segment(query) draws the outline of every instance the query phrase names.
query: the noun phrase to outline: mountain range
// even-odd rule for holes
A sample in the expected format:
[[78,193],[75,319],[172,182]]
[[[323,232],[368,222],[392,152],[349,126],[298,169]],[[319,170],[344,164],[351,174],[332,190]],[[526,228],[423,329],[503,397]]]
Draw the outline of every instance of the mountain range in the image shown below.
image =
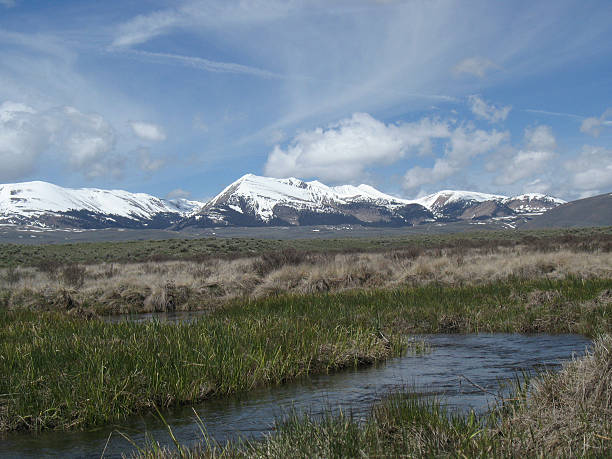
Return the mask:
[[511,197],[467,191],[446,190],[413,200],[406,200],[383,193],[368,185],[346,185],[331,187],[317,181],[306,182],[295,178],[277,179],[247,174],[231,184],[208,202],[184,200],[166,200],[142,193],[131,193],[121,190],[106,190],[91,188],[71,189],[40,181],[0,185],[0,224],[9,225],[91,229],[95,228],[182,229],[193,227],[251,226],[282,226],[355,224],[367,226],[409,226],[429,223],[474,220],[531,218],[565,203],[562,199],[535,193]]

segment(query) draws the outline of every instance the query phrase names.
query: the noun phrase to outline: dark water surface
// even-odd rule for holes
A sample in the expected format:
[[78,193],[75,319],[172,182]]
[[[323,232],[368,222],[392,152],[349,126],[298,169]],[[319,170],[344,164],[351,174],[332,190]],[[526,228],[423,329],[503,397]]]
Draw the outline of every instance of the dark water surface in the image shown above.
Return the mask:
[[[453,410],[466,411],[472,409],[481,412],[486,410],[494,397],[475,387],[474,383],[496,393],[500,381],[512,379],[519,371],[558,367],[561,362],[583,354],[590,341],[583,337],[575,335],[472,334],[468,335],[426,335],[422,338],[431,345],[431,352],[420,356],[408,355],[390,360],[378,366],[322,375],[280,386],[259,389],[240,396],[206,401],[195,407],[209,434],[219,442],[240,437],[259,437],[271,431],[275,421],[293,409],[314,415],[320,415],[330,407],[352,412],[357,418],[366,418],[373,404],[386,394],[408,387],[424,395],[437,395]],[[165,427],[151,415],[135,417],[119,426],[103,428],[92,432],[46,432],[39,434],[12,433],[0,438],[0,457],[60,457],[64,458],[97,457],[118,457],[133,450],[133,446],[113,430],[120,430],[138,444],[143,444],[145,431],[160,443],[169,444],[170,440]],[[185,444],[196,443],[201,437],[190,406],[163,413],[178,440]]]

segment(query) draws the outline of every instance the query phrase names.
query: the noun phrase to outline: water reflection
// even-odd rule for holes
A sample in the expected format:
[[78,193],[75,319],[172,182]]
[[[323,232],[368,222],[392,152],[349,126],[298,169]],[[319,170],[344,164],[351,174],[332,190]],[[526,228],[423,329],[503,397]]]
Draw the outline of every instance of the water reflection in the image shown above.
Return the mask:
[[[277,387],[262,388],[236,397],[207,401],[195,407],[206,426],[207,431],[219,442],[239,437],[258,437],[272,430],[275,420],[293,410],[319,416],[329,407],[351,411],[357,418],[365,418],[374,403],[390,392],[399,390],[407,386],[426,396],[442,396],[444,404],[454,410],[463,411],[471,409],[483,412],[494,397],[475,386],[480,386],[488,391],[496,392],[501,381],[513,378],[520,371],[529,371],[542,367],[554,368],[574,354],[583,354],[590,341],[578,335],[555,335],[475,334],[470,335],[427,335],[423,338],[433,346],[431,353],[420,356],[409,355],[391,360],[378,366],[318,376]],[[10,434],[0,442],[0,457],[100,457],[110,434],[111,436],[104,457],[119,457],[133,448],[127,441],[107,427],[94,432],[44,433],[38,435]],[[161,443],[172,444],[164,427],[154,416],[148,415],[132,419],[118,428],[139,444],[143,444],[145,430]],[[200,437],[191,407],[183,407],[164,414],[175,435],[183,443],[196,443]]]

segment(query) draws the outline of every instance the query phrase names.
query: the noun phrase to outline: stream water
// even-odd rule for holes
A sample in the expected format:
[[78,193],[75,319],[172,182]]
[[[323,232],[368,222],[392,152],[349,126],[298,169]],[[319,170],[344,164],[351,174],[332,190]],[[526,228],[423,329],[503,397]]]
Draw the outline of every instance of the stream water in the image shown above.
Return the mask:
[[[583,355],[590,341],[582,336],[563,335],[473,334],[469,335],[426,335],[421,337],[431,345],[431,352],[419,356],[409,355],[392,359],[380,365],[312,377],[280,386],[263,388],[236,397],[209,400],[195,407],[209,434],[219,442],[240,437],[258,438],[272,431],[274,423],[292,410],[317,416],[329,409],[351,411],[356,418],[365,418],[374,404],[387,394],[407,387],[425,396],[437,396],[450,409],[464,412],[473,409],[479,412],[485,411],[494,402],[493,397],[475,386],[496,392],[501,381],[511,379],[519,372],[544,368],[553,369],[574,355]],[[116,431],[122,431],[138,444],[145,444],[145,431],[161,444],[172,444],[165,427],[153,414],[133,418],[119,426],[111,426],[88,432],[45,432],[38,434],[11,433],[0,437],[0,457],[59,457],[66,458],[97,457],[114,458],[130,452],[134,447]],[[184,407],[163,413],[176,438],[183,444],[192,444],[201,439],[192,408]]]

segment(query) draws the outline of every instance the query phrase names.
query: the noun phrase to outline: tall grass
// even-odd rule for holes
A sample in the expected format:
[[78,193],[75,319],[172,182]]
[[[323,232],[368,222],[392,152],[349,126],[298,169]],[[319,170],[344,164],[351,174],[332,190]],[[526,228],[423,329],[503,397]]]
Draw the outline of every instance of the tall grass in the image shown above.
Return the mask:
[[315,372],[322,372],[371,363],[402,351],[403,340],[393,337],[388,341],[367,325],[347,321],[345,325],[332,320],[331,310],[300,314],[288,304],[266,308],[248,305],[203,318],[195,323],[177,325],[154,322],[139,324],[127,322],[111,324],[96,320],[81,320],[57,313],[38,314],[28,311],[0,311],[0,430],[26,429],[31,430],[84,428],[118,421],[135,412],[189,402],[251,389],[261,384],[276,384]]
[[295,415],[277,426],[276,431],[261,441],[251,442],[238,442],[219,445],[210,439],[203,429],[203,440],[200,446],[190,449],[179,445],[173,450],[154,444],[136,454],[139,458],[159,459],[175,457],[188,458],[297,458],[464,457],[609,457],[612,452],[612,418],[611,414],[612,386],[612,337],[606,334],[595,341],[593,353],[565,365],[560,373],[545,373],[516,387],[510,401],[502,404],[490,413],[478,416],[472,412],[466,416],[450,413],[434,400],[424,400],[411,393],[394,394],[373,408],[369,418],[364,424],[344,413],[334,416],[330,414],[321,419]]
[[494,254],[478,249],[463,250],[459,256],[451,248],[434,255],[406,250],[352,254],[306,254],[288,250],[276,254],[230,260],[214,259],[201,262],[187,262],[183,261],[125,264],[72,265],[55,271],[41,268],[14,268],[0,269],[0,307],[69,310],[91,314],[112,314],[216,308],[236,298],[258,298],[287,294],[307,294],[317,292],[336,292],[361,289],[396,289],[403,286],[416,286],[430,283],[450,285],[478,285],[506,279],[564,278],[568,276],[591,277],[612,277],[612,252],[577,252],[565,250],[550,252],[533,252],[522,247],[500,248]]
[[595,334],[612,329],[611,279],[590,279],[568,278],[561,280],[513,280],[478,286],[451,287],[434,284],[394,290],[356,291],[334,294],[281,296],[251,301],[238,301],[188,324],[140,323],[108,323],[98,320],[85,320],[54,312],[34,312],[26,310],[0,311],[0,430],[27,429],[31,430],[84,428],[118,421],[136,412],[249,390],[261,384],[277,384],[312,373],[371,363],[402,352],[405,333],[470,332],[539,332]]

